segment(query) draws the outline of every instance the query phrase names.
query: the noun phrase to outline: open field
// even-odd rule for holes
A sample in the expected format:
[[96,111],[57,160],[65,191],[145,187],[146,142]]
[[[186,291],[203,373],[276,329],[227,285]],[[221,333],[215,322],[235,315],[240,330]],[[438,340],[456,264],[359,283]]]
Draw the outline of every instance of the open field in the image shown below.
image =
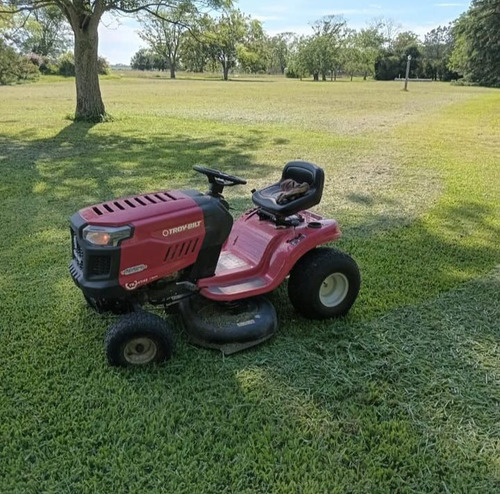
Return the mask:
[[[74,110],[73,81],[44,81],[35,85],[0,87],[0,227],[0,492],[305,492],[499,492],[500,479],[500,91],[429,83],[412,85],[406,94],[398,83],[312,83],[270,78],[232,81],[139,79],[126,77],[103,80],[103,97],[115,121],[99,125],[75,124],[64,118]],[[204,178],[190,170],[197,162],[246,177],[249,185],[231,189],[227,196],[237,214],[250,206],[250,190],[277,179],[284,163],[297,157],[323,165],[327,178],[323,201],[315,210],[338,219],[345,235],[336,245],[351,254],[359,263],[363,282],[359,298],[346,320],[315,323],[300,318],[289,305],[284,286],[270,296],[280,315],[279,336],[262,346],[229,358],[188,345],[181,328],[177,328],[177,352],[169,363],[152,369],[127,371],[108,368],[102,348],[103,335],[112,318],[95,315],[88,309],[66,270],[70,255],[68,216],[85,205],[123,195],[174,187],[205,188]]]

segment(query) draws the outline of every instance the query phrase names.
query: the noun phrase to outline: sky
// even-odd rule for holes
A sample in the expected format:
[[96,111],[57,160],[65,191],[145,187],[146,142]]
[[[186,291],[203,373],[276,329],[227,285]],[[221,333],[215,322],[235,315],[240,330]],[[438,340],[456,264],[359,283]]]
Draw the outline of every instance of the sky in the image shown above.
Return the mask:
[[[448,24],[469,8],[469,1],[418,0],[414,1],[392,0],[341,0],[337,1],[317,0],[240,0],[234,5],[245,13],[261,21],[266,32],[271,35],[281,32],[294,32],[298,34],[311,34],[311,23],[327,14],[343,15],[351,28],[359,29],[365,26],[371,19],[379,17],[389,18],[400,24],[403,30],[410,30],[423,37],[429,31],[437,26]],[[133,18],[108,16],[104,18],[99,30],[99,52],[112,64],[129,64],[132,56],[137,50],[145,45],[138,35],[139,25]]]

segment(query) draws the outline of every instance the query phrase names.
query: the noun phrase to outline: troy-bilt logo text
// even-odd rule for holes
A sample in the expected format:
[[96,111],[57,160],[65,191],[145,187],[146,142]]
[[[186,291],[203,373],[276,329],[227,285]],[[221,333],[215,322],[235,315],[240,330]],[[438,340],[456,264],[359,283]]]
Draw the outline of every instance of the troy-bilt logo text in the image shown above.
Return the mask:
[[166,229],[162,231],[162,235],[166,237],[170,235],[176,234],[189,230],[197,228],[201,225],[201,221],[198,221],[190,223],[168,229]]
[[155,275],[155,276],[138,280],[131,282],[125,283],[125,288],[130,291],[134,290],[138,287],[156,280],[158,277],[158,275]]

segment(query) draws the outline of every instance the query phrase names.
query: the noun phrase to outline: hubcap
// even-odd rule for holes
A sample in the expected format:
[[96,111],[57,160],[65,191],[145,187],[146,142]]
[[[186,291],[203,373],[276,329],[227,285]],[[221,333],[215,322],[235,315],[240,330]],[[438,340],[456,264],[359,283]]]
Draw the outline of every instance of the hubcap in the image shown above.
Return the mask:
[[319,297],[322,304],[328,307],[333,307],[339,305],[345,298],[348,292],[349,284],[347,277],[341,273],[333,273],[323,280],[320,290]]
[[124,349],[124,358],[129,364],[136,365],[142,365],[150,363],[156,357],[158,349],[154,340],[146,337],[141,337],[130,340],[126,345]]

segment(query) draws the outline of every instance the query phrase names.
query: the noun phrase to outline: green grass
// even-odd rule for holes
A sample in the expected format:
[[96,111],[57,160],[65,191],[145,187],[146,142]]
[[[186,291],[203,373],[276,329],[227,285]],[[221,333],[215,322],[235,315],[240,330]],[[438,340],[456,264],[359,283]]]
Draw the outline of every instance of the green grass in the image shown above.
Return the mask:
[[[269,78],[235,81],[142,79],[125,77],[103,80],[102,92],[114,122],[94,126],[67,121],[74,104],[74,82],[45,80],[35,85],[0,87],[0,192],[2,196],[0,250],[0,492],[497,492],[500,488],[500,244],[500,92],[438,84],[412,84],[405,94],[398,83],[312,83]],[[228,358],[189,345],[177,324],[177,352],[169,363],[152,369],[127,371],[108,368],[102,348],[103,336],[111,319],[90,312],[69,276],[68,216],[85,205],[118,196],[164,188],[206,186],[190,168],[198,162],[248,177],[249,185],[231,189],[229,199],[238,213],[250,206],[250,190],[277,178],[284,163],[296,157],[315,161],[326,169],[327,184],[319,212],[338,219],[345,234],[337,246],[351,253],[360,265],[363,283],[359,298],[346,320],[320,323],[303,320],[291,309],[283,286],[270,296],[280,316],[279,336],[262,346]]]

